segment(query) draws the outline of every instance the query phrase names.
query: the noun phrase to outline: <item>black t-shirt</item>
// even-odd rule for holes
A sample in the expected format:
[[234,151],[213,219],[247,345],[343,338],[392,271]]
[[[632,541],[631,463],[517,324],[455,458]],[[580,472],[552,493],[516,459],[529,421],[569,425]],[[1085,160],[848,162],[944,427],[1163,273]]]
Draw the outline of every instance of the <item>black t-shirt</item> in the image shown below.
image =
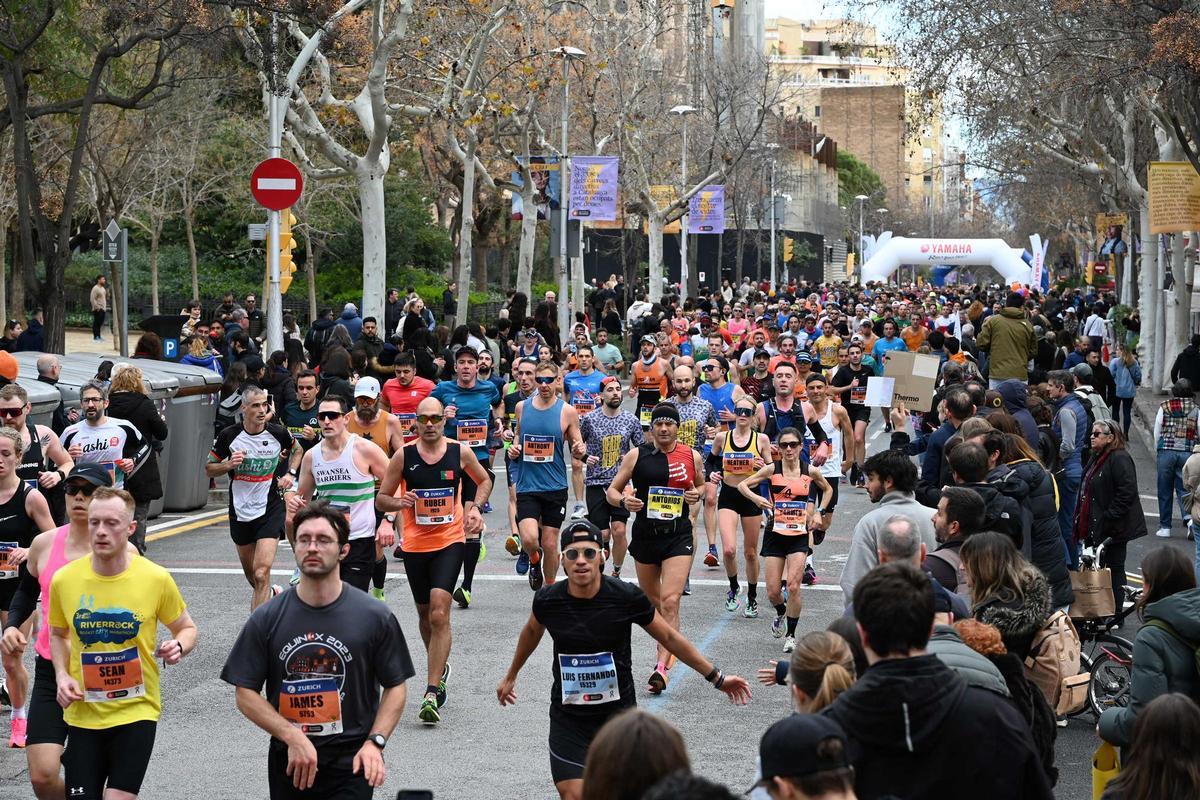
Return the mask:
[[[859,388],[865,393],[867,379],[873,375],[871,370],[860,365],[859,370],[855,370],[848,364],[840,367],[831,379],[831,385],[835,387],[849,386],[856,377],[859,381]],[[865,409],[864,403],[852,401],[853,391],[841,395],[843,405],[854,406],[859,409]]]
[[[635,584],[604,576],[596,597],[585,599],[570,596],[567,579],[544,587],[535,594],[532,606],[533,615],[548,631],[554,643],[553,676],[551,714],[591,722],[602,721],[622,710],[636,705],[635,687],[632,679],[630,638],[632,625],[649,625],[656,611],[648,598]],[[564,699],[564,668],[566,695]]]
[[267,701],[295,724],[302,724],[315,747],[361,743],[371,731],[379,703],[380,689],[401,685],[415,673],[399,623],[385,605],[345,584],[337,601],[318,609],[303,602],[292,588],[258,608],[249,618],[231,649],[221,675],[224,682],[261,692],[265,684]]
[[[305,451],[309,450],[321,440],[319,421],[317,419],[319,403],[314,403],[312,407],[306,410],[300,407],[298,400],[289,404],[280,411],[281,422]],[[302,429],[306,426],[311,427],[316,434],[312,439],[303,438]]]

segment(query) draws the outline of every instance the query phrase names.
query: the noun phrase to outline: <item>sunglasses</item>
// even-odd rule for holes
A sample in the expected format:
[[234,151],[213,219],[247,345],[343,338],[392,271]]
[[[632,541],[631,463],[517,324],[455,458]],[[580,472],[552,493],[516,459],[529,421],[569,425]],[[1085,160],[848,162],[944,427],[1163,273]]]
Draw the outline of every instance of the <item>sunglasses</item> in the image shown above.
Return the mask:
[[18,417],[24,412],[24,408],[0,408],[0,417],[9,418],[14,418]]
[[444,416],[436,414],[430,415],[427,414],[423,415],[417,415],[416,419],[420,424],[433,425],[439,424],[444,421]]
[[1090,434],[1092,438],[1100,436],[1109,435],[1108,431],[1094,430]]
[[78,494],[82,494],[86,496],[90,496],[99,488],[89,483],[67,483],[64,489],[65,494],[69,496],[73,496]]
[[535,378],[535,383],[542,385],[549,385],[555,383],[556,378],[552,376],[539,376]]
[[778,447],[782,449],[792,449],[801,447],[800,442],[796,441],[791,441],[787,442],[779,442]]
[[755,414],[755,409],[748,408],[742,407],[738,407],[733,410],[736,416],[747,417],[751,417]]
[[719,365],[705,364],[702,368],[703,371],[707,372],[719,369]]
[[346,415],[341,412],[324,411],[317,414],[317,419],[324,421],[330,421],[338,419]]
[[581,554],[589,562],[595,560],[600,551],[597,548],[571,548],[566,550],[564,554],[568,560],[573,561],[577,560]]

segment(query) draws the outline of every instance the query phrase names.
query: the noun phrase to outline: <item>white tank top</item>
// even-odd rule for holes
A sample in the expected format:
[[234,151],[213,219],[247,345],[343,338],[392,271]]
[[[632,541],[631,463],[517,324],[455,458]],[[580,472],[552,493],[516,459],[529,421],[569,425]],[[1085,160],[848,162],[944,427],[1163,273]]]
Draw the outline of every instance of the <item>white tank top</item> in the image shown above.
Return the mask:
[[827,460],[819,469],[824,477],[842,477],[841,466],[843,459],[843,437],[841,429],[835,423],[833,413],[834,404],[830,400],[827,404],[827,410],[825,414],[819,421],[830,443],[831,451]]
[[375,494],[375,481],[371,475],[362,473],[355,465],[353,456],[357,435],[351,434],[345,448],[333,459],[326,459],[323,454],[323,442],[311,450],[312,456],[311,464],[316,485],[316,493],[319,498],[349,509],[350,540],[374,537],[376,528],[374,504]]

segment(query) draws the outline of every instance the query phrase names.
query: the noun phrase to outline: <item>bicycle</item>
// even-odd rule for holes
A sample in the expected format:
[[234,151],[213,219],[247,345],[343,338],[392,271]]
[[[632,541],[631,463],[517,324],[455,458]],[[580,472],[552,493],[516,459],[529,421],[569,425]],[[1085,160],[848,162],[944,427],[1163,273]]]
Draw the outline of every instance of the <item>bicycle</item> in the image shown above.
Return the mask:
[[[1125,601],[1115,614],[1102,617],[1073,619],[1081,643],[1080,674],[1089,673],[1088,703],[1070,716],[1078,715],[1088,708],[1097,718],[1107,708],[1128,706],[1131,685],[1133,642],[1112,632],[1134,613],[1143,590],[1125,586]],[[1096,555],[1082,554],[1081,559],[1082,569],[1091,569],[1097,563],[1108,540],[1097,546]]]

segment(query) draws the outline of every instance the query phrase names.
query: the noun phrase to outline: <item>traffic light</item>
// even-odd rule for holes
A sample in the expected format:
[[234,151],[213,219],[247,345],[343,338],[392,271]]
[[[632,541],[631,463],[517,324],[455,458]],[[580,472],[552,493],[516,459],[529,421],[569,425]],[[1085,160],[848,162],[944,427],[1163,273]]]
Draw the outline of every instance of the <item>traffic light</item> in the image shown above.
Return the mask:
[[280,234],[280,240],[278,245],[279,253],[280,294],[286,294],[290,286],[295,268],[293,261],[292,252],[295,246],[294,236],[291,231],[292,227],[298,221],[289,208],[279,212],[280,216],[279,224]]
[[794,240],[786,235],[783,239],[783,263],[791,263],[794,255]]

